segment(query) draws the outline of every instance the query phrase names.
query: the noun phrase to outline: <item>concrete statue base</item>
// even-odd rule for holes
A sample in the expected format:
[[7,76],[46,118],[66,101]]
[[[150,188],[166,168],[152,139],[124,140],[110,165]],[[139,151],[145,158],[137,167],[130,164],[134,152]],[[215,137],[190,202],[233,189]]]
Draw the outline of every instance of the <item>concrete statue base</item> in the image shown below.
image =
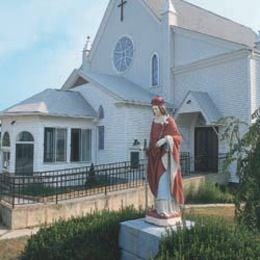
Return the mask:
[[[127,221],[121,223],[119,238],[119,246],[121,249],[121,260],[145,260],[150,258],[156,256],[159,250],[159,246],[161,237],[167,234],[167,228],[153,225],[153,224],[147,223],[145,218],[140,219]],[[184,221],[179,225],[181,226],[185,225],[189,228],[195,224],[190,221]],[[177,225],[169,227],[173,230],[177,230]]]
[[169,216],[162,216],[157,214],[156,210],[152,210],[146,214],[145,221],[149,223],[157,226],[166,227],[178,225],[182,224],[182,221],[181,214],[179,213]]

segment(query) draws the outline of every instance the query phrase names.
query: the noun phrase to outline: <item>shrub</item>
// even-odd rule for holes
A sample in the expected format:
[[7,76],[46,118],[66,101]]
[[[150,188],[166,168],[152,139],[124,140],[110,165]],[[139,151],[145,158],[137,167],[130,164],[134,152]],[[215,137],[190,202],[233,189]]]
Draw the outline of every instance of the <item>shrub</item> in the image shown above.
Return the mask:
[[249,229],[260,231],[260,159],[260,108],[258,108],[252,116],[255,121],[249,127],[247,124],[247,132],[242,136],[241,125],[246,125],[238,119],[230,118],[221,119],[226,127],[222,139],[229,141],[229,152],[225,164],[227,169],[232,163],[236,162],[236,171],[239,178],[239,183],[236,195],[235,206],[236,204],[236,218],[239,223],[246,224]]
[[246,228],[231,223],[219,218],[199,217],[195,217],[195,226],[189,229],[188,227],[178,228],[177,231],[173,231],[169,230],[167,235],[161,240],[159,252],[155,259],[159,260],[176,259],[188,260],[191,259],[208,259],[212,260],[219,259],[258,259],[260,252],[260,237],[255,235],[257,234],[249,232]]
[[30,260],[35,259],[40,260],[53,259],[57,260],[76,259],[96,259],[100,260],[105,259],[119,259],[120,253],[118,246],[119,223],[126,220],[134,219],[145,216],[142,211],[138,211],[133,208],[127,208],[117,212],[112,212],[108,211],[96,212],[80,218],[73,218],[67,221],[60,220],[51,227],[41,228],[39,232],[31,237],[28,242],[22,255],[22,259]]
[[219,185],[209,181],[206,181],[199,189],[198,191],[194,191],[194,188],[192,187],[187,191],[186,196],[186,203],[198,203],[196,204],[202,203],[200,204],[209,203],[233,203],[234,201],[234,197],[233,195],[227,187]]

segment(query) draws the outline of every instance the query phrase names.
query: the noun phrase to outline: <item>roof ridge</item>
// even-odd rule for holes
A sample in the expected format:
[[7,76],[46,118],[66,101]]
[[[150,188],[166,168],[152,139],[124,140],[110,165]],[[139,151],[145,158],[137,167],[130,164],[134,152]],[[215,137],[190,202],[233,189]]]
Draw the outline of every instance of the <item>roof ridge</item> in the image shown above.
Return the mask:
[[[239,25],[248,29],[249,29],[255,33],[255,31],[250,27],[236,21],[232,20],[232,19],[219,14],[214,12],[215,11],[212,11],[197,5],[187,1],[188,0],[179,0],[177,1],[181,1],[189,5],[191,5],[198,9],[200,9],[207,12],[211,14],[219,17],[223,19],[233,23]],[[173,1],[175,0],[171,0]]]

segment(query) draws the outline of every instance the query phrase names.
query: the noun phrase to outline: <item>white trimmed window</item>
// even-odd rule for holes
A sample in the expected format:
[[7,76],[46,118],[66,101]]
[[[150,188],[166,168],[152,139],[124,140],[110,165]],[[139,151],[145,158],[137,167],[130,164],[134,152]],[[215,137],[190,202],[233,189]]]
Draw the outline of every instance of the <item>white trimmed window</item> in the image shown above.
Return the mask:
[[10,137],[8,132],[5,132],[2,139],[2,156],[3,154],[2,160],[3,168],[6,170],[8,170],[10,163]]
[[65,162],[67,159],[67,155],[66,157],[67,151],[67,129],[59,128],[45,128],[44,131],[44,162]]
[[104,150],[104,140],[105,130],[104,126],[98,126],[98,149],[100,150]]
[[159,58],[157,54],[153,54],[151,64],[151,72],[152,76],[151,74],[152,87],[160,86],[159,85]]
[[71,161],[74,162],[78,162],[80,161],[87,162],[91,161],[91,153],[92,141],[91,143],[92,137],[92,131],[89,129],[71,129]]
[[8,132],[5,132],[3,136],[2,142],[2,146],[5,147],[10,147],[10,137]]

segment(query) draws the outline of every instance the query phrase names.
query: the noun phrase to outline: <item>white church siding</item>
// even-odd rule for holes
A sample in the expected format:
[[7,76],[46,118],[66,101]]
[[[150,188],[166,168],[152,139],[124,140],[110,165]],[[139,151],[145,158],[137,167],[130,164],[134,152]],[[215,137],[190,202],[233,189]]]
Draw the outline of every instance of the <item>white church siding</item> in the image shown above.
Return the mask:
[[[31,116],[20,116],[18,117],[11,117],[7,119],[3,118],[4,125],[3,132],[8,131],[10,135],[11,146],[10,147],[10,161],[9,172],[13,173],[15,172],[16,150],[16,140],[17,136],[20,132],[27,131],[31,133],[34,139],[34,149],[33,168],[34,172],[43,171],[50,171],[55,170],[72,168],[85,166],[90,164],[90,162],[70,162],[70,144],[71,140],[70,138],[71,128],[92,129],[92,157],[94,157],[95,137],[95,128],[92,122],[88,120],[84,119],[60,118],[49,117]],[[57,128],[63,128],[67,129],[67,160],[64,162],[44,162],[44,127]],[[13,125],[10,123],[14,121],[16,122]]]
[[[161,26],[159,20],[152,15],[152,12],[147,9],[142,1],[137,0],[135,1],[128,1],[125,6],[124,15],[124,21],[120,22],[120,10],[117,6],[116,2],[114,3],[114,7],[108,19],[102,36],[97,43],[94,43],[95,52],[91,54],[91,62],[90,69],[96,71],[109,74],[114,74],[122,76],[143,87],[149,88],[151,83],[150,76],[151,71],[150,64],[151,59],[154,52],[158,53],[160,58],[162,56],[161,41]],[[129,69],[124,73],[121,74],[116,71],[113,65],[113,51],[117,42],[122,36],[127,36],[133,40],[134,46],[134,57]]]
[[[149,145],[150,131],[151,125],[153,118],[151,107],[145,106],[140,106],[126,105],[127,113],[127,123],[126,128],[128,132],[126,141],[128,148],[128,159],[130,159],[130,150],[132,147],[134,140],[136,139],[140,142],[140,146],[144,146],[144,141],[145,139],[147,143],[147,147]],[[141,157],[145,157],[144,154],[141,154]]]
[[176,27],[173,27],[174,33],[175,41],[174,39],[175,47],[175,66],[185,65],[196,61],[214,56],[236,50],[240,49],[245,46],[230,42],[214,37],[207,35]]
[[[250,104],[251,100],[249,94],[250,82],[249,73],[249,61],[247,55],[233,60],[225,61],[221,63],[198,67],[196,70],[195,66],[192,70],[184,70],[175,73],[175,102],[178,107],[189,90],[207,92],[220,112],[224,117],[229,116],[234,116],[249,123],[250,110],[251,108]],[[187,119],[181,127],[185,127],[184,132],[186,132],[186,140],[184,140],[183,149],[189,151],[191,156],[194,158],[194,145],[195,139],[194,135],[196,124],[197,114],[190,114],[189,120]],[[228,151],[227,143],[219,142],[219,154],[224,153]],[[219,127],[219,135],[223,131],[221,127]],[[191,170],[193,170],[193,165],[191,165]]]
[[255,56],[255,61],[256,65],[255,63],[256,69],[255,67],[256,75],[255,73],[256,77],[255,75],[256,79],[255,77],[256,83],[256,108],[259,108],[260,106],[260,56],[259,54]]
[[100,164],[105,163],[122,161],[126,160],[127,150],[125,141],[127,133],[125,130],[126,114],[126,110],[122,107],[118,108],[115,104],[117,99],[106,93],[99,87],[90,83],[73,89],[76,91],[79,91],[83,96],[92,106],[97,112],[101,104],[104,110],[104,118],[98,122],[96,126],[105,126],[105,139],[104,150],[98,150],[96,145],[96,163]]
[[[35,159],[35,167],[34,171],[47,171],[63,169],[82,167],[88,165],[95,160],[94,152],[95,144],[96,146],[95,139],[96,141],[95,134],[95,125],[92,120],[83,119],[63,118],[45,117],[41,117],[38,125],[39,129],[39,136],[37,136],[37,152],[38,156]],[[63,128],[67,129],[67,158],[66,162],[44,162],[44,127],[56,128]],[[90,162],[71,162],[70,159],[71,135],[71,128],[86,129],[92,129],[92,157]]]
[[[9,133],[10,139],[10,149],[8,149],[10,152],[10,162],[9,169],[7,169],[9,172],[14,173],[15,171],[15,159],[16,143],[16,139],[18,134],[23,131],[27,131],[31,133],[35,141],[39,136],[39,118],[36,116],[32,117],[24,116],[20,116],[18,117],[14,117],[2,118],[2,131],[3,135],[6,131]],[[38,151],[39,146],[38,148],[37,142],[34,142],[34,155],[36,155],[37,157]],[[37,168],[37,160],[34,159],[34,168]],[[2,152],[7,150],[2,149]]]
[[248,71],[249,62],[247,57],[241,57],[237,59],[224,61],[221,63],[198,67],[199,68],[194,67],[192,70],[182,71],[175,71],[175,95],[174,100],[178,107],[188,92],[190,90],[207,92],[214,102],[221,113],[225,116],[234,116],[239,117],[247,122],[250,114],[249,82]]

